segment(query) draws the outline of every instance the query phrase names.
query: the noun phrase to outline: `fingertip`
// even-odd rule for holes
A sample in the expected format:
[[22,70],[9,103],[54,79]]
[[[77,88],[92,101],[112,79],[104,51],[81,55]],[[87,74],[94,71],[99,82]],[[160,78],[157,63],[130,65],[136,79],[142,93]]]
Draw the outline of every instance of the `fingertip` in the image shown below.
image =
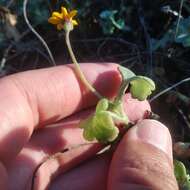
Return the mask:
[[129,93],[127,93],[124,97],[124,108],[127,115],[130,121],[135,123],[143,119],[146,111],[151,111],[151,108],[149,102],[147,100],[143,101],[140,101],[136,99],[132,98],[131,94]]
[[172,141],[170,133],[167,127],[158,121],[150,119],[145,119],[135,125],[137,126],[132,127],[129,131],[126,136],[127,139],[133,141],[138,141],[144,143],[150,144],[157,148],[166,153],[166,154],[170,159],[172,163],[173,158],[172,153]]

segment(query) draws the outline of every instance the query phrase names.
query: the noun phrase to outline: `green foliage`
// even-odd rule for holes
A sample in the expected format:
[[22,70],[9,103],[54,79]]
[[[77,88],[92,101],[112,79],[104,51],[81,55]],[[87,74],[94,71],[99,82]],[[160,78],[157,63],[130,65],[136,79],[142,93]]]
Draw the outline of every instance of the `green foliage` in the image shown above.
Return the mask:
[[190,190],[190,178],[189,174],[188,174],[185,166],[181,161],[175,160],[174,163],[174,170],[175,176],[177,180],[178,184],[182,190]]
[[141,101],[145,100],[155,89],[155,83],[149,78],[142,76],[138,76],[133,73],[133,72],[126,68],[120,66],[120,68],[119,69],[122,74],[123,81],[121,85],[121,93],[125,92],[125,91],[130,83],[130,91],[134,99],[135,98],[136,98]]
[[146,77],[140,76],[138,76],[130,82],[131,88],[130,86],[130,91],[133,97],[136,98],[141,101],[145,100],[152,92],[153,91],[155,90],[155,86],[154,82],[150,79]]
[[123,80],[122,82],[127,81],[128,81],[132,78],[136,76],[135,73],[134,73],[129,69],[125,67],[121,66],[119,66],[119,70],[122,76]]
[[127,89],[128,88],[130,79],[131,79],[136,76],[132,71],[122,66],[119,67],[119,71],[121,74],[122,78],[122,82],[119,90],[118,95],[116,99],[117,101],[117,99],[121,100],[125,93],[125,92]]
[[129,122],[128,118],[124,111],[122,99],[125,94],[125,92],[129,86],[129,83],[131,86],[130,91],[134,96],[140,100],[145,100],[147,97],[155,87],[154,82],[150,79],[146,77],[138,76],[136,76],[133,72],[126,68],[119,66],[119,70],[122,76],[122,81],[118,94],[114,100],[115,101],[109,101],[108,99],[104,98],[99,101],[96,107],[96,110],[94,114],[85,120],[81,122],[80,127],[84,129],[83,134],[84,138],[89,141],[91,141],[95,139],[103,143],[108,143],[113,141],[118,137],[119,131],[116,125],[118,122],[126,127],[128,127],[127,126]]
[[117,115],[109,111],[109,104],[110,104],[109,100],[105,99],[101,99],[98,103],[96,109],[95,114],[92,116],[83,121],[80,126],[84,129],[84,130],[83,134],[85,139],[91,141],[95,139],[99,141],[100,142],[105,143],[114,141],[118,135],[119,131],[117,127],[115,126],[113,118],[117,118]]
[[[117,34],[128,41],[136,43],[142,41],[143,33],[141,35],[140,32],[143,26],[139,21],[138,9],[138,5],[137,1],[128,1],[127,3],[123,1],[117,1],[112,0],[108,3],[105,1],[92,2],[94,1],[85,0],[80,2],[76,2],[68,0],[63,0],[54,2],[42,0],[36,1],[28,1],[27,11],[29,19],[34,27],[39,26],[46,29],[47,33],[49,32],[53,32],[52,27],[49,27],[47,20],[52,10],[59,10],[61,5],[65,5],[70,9],[74,8],[78,9],[80,24],[82,27],[83,32],[87,34],[89,32],[89,28],[95,25],[101,27],[101,31],[100,35],[104,35],[104,36]],[[185,47],[190,47],[190,17],[181,17],[178,28],[178,32],[175,39],[175,34],[177,25],[177,21],[178,17],[176,16],[172,21],[166,28],[166,32],[160,31],[157,36],[153,33],[149,33],[152,45],[151,46],[153,51],[157,51],[159,48],[163,49],[176,43],[181,44]],[[159,1],[155,1],[155,3],[148,3],[144,2],[142,6],[146,8],[148,6],[150,10],[145,10],[144,13],[145,21],[150,32],[151,31],[155,31],[154,24],[148,23],[153,16],[156,17],[154,8],[160,9],[157,19],[157,24],[160,28],[164,28],[167,24],[168,20],[164,21],[164,23],[158,21],[163,15],[165,16],[170,13],[162,13],[162,5]],[[26,25],[23,16],[23,0],[19,0],[13,2],[9,8],[11,12],[18,16],[18,22],[16,26],[21,33],[26,29]],[[8,5],[10,1],[0,0],[0,4],[4,6]],[[170,12],[174,12],[174,2],[170,5],[168,2],[168,6],[172,6]],[[188,4],[184,3],[184,7],[188,12],[190,9]],[[156,7],[158,5],[161,7]]]
[[188,18],[182,19],[180,21],[179,27],[178,29],[177,36],[175,40],[177,43],[181,43],[184,47],[190,47],[190,15]]
[[113,34],[115,31],[115,29],[121,30],[125,30],[128,28],[126,28],[124,19],[121,18],[117,19],[115,18],[117,17],[115,17],[118,12],[117,10],[105,10],[100,13],[100,24],[102,27],[104,34]]
[[173,24],[171,28],[166,32],[160,40],[154,39],[152,39],[152,46],[154,51],[158,49],[159,48],[163,48],[169,45],[169,44],[176,43],[182,44],[185,47],[190,47],[190,17],[186,18],[181,18],[177,29],[176,30],[177,25],[177,21]]

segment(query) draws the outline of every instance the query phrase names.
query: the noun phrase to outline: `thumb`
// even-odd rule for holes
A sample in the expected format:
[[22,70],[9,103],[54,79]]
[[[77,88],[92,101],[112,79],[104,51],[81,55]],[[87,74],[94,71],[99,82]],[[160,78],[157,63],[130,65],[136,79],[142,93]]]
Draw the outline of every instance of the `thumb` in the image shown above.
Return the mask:
[[108,190],[145,190],[149,189],[154,190],[177,190],[178,188],[175,178],[173,170],[172,143],[171,137],[169,131],[164,125],[157,121],[153,120],[143,120],[135,126],[129,130],[120,143],[117,149],[114,154],[111,162],[110,169],[108,177]]

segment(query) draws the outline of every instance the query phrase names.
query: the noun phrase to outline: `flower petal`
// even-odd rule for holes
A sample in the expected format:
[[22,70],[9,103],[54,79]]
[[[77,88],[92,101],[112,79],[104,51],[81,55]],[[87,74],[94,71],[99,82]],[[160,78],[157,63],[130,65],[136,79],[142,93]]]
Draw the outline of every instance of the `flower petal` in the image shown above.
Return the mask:
[[68,17],[68,12],[66,8],[65,7],[61,7],[61,12],[63,16],[63,18]]
[[60,23],[60,19],[56,17],[50,17],[48,20],[48,22],[55,25],[59,23]]
[[73,26],[77,26],[78,24],[79,23],[75,20],[72,20],[72,22]]
[[73,18],[77,13],[77,10],[72,10],[69,14],[69,18]]
[[57,30],[61,30],[64,29],[64,25],[61,23],[59,24],[57,24]]
[[53,12],[52,15],[52,17],[58,17],[56,18],[62,19],[63,17],[63,15],[61,13],[57,12]]

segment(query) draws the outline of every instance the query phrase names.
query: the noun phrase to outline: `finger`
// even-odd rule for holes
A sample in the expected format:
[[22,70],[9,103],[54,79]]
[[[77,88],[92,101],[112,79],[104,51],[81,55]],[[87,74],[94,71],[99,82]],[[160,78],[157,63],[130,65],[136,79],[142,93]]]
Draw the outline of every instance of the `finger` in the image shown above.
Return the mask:
[[[79,126],[79,122],[83,119],[85,119],[88,115],[93,113],[93,108],[73,115],[56,124],[51,125],[36,132],[32,137],[30,141],[21,152],[17,157],[12,164],[9,163],[7,167],[9,174],[9,190],[26,190],[26,183],[31,180],[36,167],[45,159],[50,155],[70,147],[75,147],[80,144],[89,143],[84,139],[82,134],[83,130]],[[136,100],[131,98],[131,97],[128,93],[124,99],[124,107],[127,114],[128,112],[129,119],[134,122],[138,120],[142,119],[145,111],[150,109],[149,103],[145,102],[140,102]],[[142,111],[133,115],[132,113],[136,112],[137,109]]]
[[145,115],[146,111],[151,111],[150,104],[149,105],[148,101],[140,101],[136,99],[133,99],[131,95],[131,93],[130,95],[129,93],[124,96],[124,108],[125,112],[128,117],[130,122],[135,123],[143,119]]
[[[81,128],[79,128],[79,124],[80,120],[87,117],[89,113],[92,113],[92,110],[87,110],[72,116],[56,124],[54,124],[48,127],[35,132],[28,143],[25,146],[16,158],[12,162],[7,164],[8,175],[9,179],[9,190],[27,190],[26,186],[31,183],[37,169],[42,163],[52,155],[58,152],[63,151],[66,149],[75,148],[80,145],[84,145],[86,143],[90,144],[83,137]],[[96,145],[92,143],[90,149],[86,149],[86,152],[90,150],[92,155],[96,153]],[[80,152],[84,155],[84,150]],[[79,153],[75,152],[77,157]],[[59,165],[61,168],[61,163]],[[73,167],[75,164],[73,162]],[[72,155],[74,156],[74,152]],[[31,188],[28,189],[31,190]],[[46,180],[48,179],[43,179]]]
[[170,134],[168,130],[165,126],[158,122],[153,120],[143,120],[142,122],[138,123],[135,127],[131,128],[122,140],[113,156],[109,173],[108,184],[108,190],[142,190],[146,189],[163,190],[176,190],[178,189],[176,181],[173,173],[172,146],[171,138]]
[[49,189],[50,190],[70,189],[75,190],[106,190],[106,186],[107,176],[108,173],[110,160],[111,156],[108,154],[103,154],[105,155],[100,155],[95,158],[88,161],[64,174],[60,175],[55,181],[53,181]]
[[8,190],[8,175],[6,169],[2,163],[0,161],[0,189],[3,190]]
[[[97,100],[95,96],[84,88],[77,78],[72,67],[67,65],[68,66],[61,66],[52,68],[30,71],[17,74],[6,77],[0,80],[0,101],[1,105],[0,110],[0,121],[1,125],[0,142],[0,158],[4,163],[15,156],[26,142],[32,133],[35,126],[44,125],[51,122],[56,121],[84,108],[88,107],[95,104]],[[102,94],[106,96],[113,96],[116,92],[120,83],[120,76],[117,70],[117,65],[113,64],[80,64],[87,78],[95,87]]]
[[[92,109],[85,110],[71,116],[56,124],[49,125],[48,127],[42,129],[34,134],[27,147],[32,147],[38,149],[40,149],[44,151],[50,155],[55,153],[66,148],[80,144],[88,143],[87,142],[83,136],[83,129],[80,128],[79,125],[80,122],[85,119],[94,112],[94,108],[90,108]],[[144,118],[144,114],[148,109],[150,112],[150,106],[148,102],[146,101],[139,101],[135,99],[132,98],[130,94],[126,94],[124,97],[124,108],[126,113],[128,117],[131,122],[135,122]]]
[[94,155],[99,151],[101,150],[101,145],[96,144],[95,146],[94,144],[92,149],[92,145],[87,145],[81,146],[75,149],[75,148],[68,151],[64,153],[59,153],[49,159],[44,163],[40,166],[36,173],[34,182],[33,183],[33,190],[42,190],[47,189],[50,184],[51,181],[55,179],[60,173],[64,173],[71,169],[72,168],[90,158]]

